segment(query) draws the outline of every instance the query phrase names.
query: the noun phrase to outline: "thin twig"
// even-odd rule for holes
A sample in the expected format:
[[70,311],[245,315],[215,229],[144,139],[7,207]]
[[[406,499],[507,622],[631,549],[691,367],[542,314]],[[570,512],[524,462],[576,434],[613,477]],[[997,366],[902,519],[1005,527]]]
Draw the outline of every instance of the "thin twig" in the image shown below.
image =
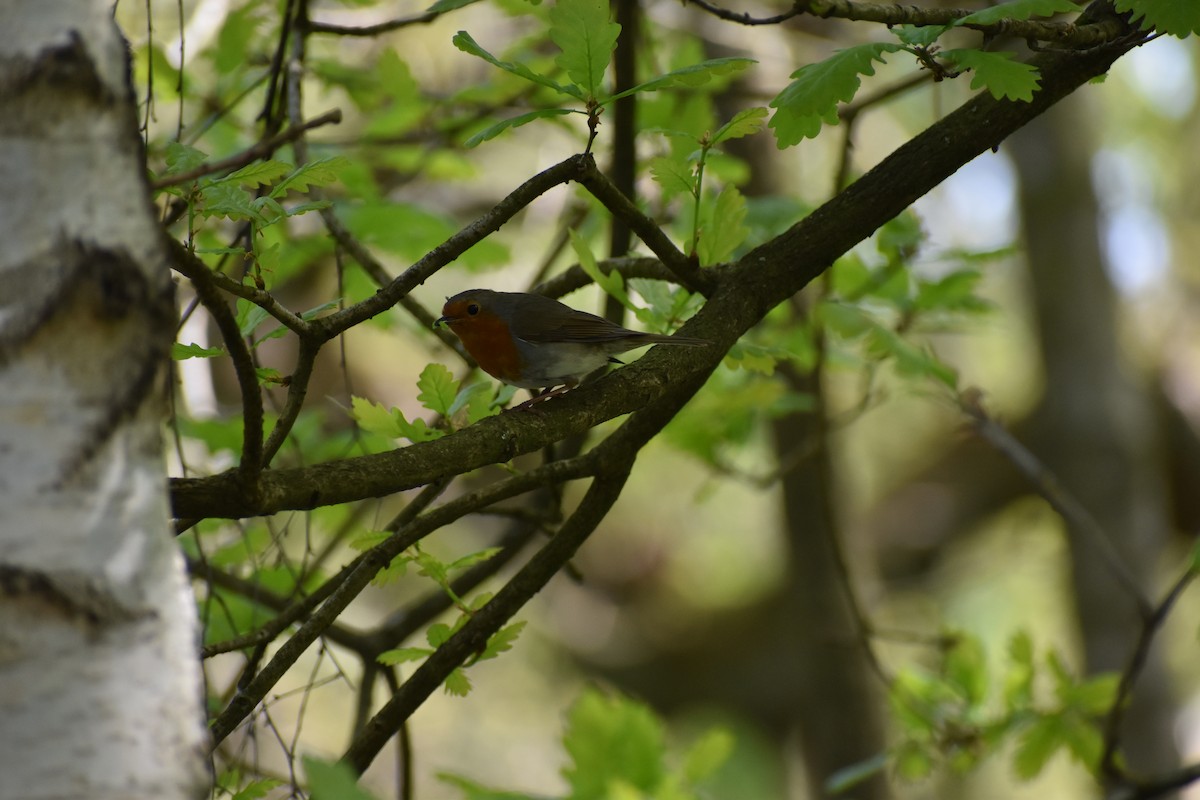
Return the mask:
[[1055,509],[1069,526],[1088,538],[1111,576],[1133,597],[1142,620],[1150,619],[1154,613],[1154,608],[1125,561],[1100,524],[1091,514],[1059,481],[1056,476],[1002,425],[991,417],[984,408],[977,390],[966,390],[958,398],[959,407],[966,415],[976,433],[1009,460],[1028,480],[1036,492]]
[[581,175],[575,179],[609,210],[615,216],[620,217],[673,274],[680,283],[692,291],[708,295],[715,289],[715,275],[700,269],[699,265],[679,250],[656,222],[644,214],[600,171],[591,157],[586,157],[582,162]]
[[441,16],[445,12],[428,11],[423,13],[406,17],[397,18],[380,23],[365,26],[353,27],[315,21],[308,21],[306,27],[307,31],[312,33],[356,37],[372,37],[413,25],[428,24]]
[[[299,315],[283,306],[270,292],[245,284],[239,283],[223,273],[212,270],[197,256],[179,241],[169,236],[165,236],[173,260],[172,268],[194,282],[198,280],[210,280],[218,289],[246,300],[257,305],[282,324],[302,338],[309,335],[309,323]],[[207,273],[207,277],[198,275],[200,271]]]
[[[1143,789],[1148,785],[1156,785],[1161,782],[1143,785],[1130,780],[1128,775],[1118,762],[1121,727],[1132,690],[1145,665],[1153,640],[1180,596],[1197,574],[1190,567],[1172,586],[1158,605],[1154,607],[1149,615],[1142,618],[1137,642],[1121,675],[1115,699],[1105,719],[1103,729],[1104,750],[1100,762],[1100,772],[1109,780],[1118,785],[1134,785]],[[1135,793],[1135,796],[1149,797],[1155,795]]]
[[239,329],[235,318],[221,294],[217,291],[210,271],[206,268],[201,270],[194,270],[191,279],[198,298],[211,315],[221,334],[232,361],[242,399],[243,421],[243,444],[241,462],[239,468],[242,478],[253,484],[262,466],[264,412],[261,392],[249,349]]

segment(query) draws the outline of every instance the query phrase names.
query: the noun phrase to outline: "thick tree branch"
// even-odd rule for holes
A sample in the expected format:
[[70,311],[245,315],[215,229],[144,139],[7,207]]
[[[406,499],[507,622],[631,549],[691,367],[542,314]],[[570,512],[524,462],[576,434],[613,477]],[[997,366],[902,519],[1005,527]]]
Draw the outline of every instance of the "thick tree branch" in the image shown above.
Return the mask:
[[[975,9],[865,2],[861,0],[796,0],[789,11],[768,17],[755,17],[743,12],[733,12],[707,0],[684,0],[719,19],[752,26],[775,25],[805,14],[820,17],[879,23],[887,25],[948,26],[975,13]],[[1113,42],[1128,32],[1122,21],[1114,17],[1095,23],[1088,23],[1035,20],[1003,19],[991,23],[963,22],[961,27],[978,31],[988,36],[1004,36],[1034,41],[1053,42],[1065,47],[1080,48],[1094,47]]]
[[[795,9],[818,17],[882,23],[888,25],[942,26],[951,24],[972,14],[974,10],[865,2],[861,0],[796,0]],[[1002,36],[1053,42],[1074,47],[1094,47],[1111,42],[1128,33],[1128,29],[1119,18],[1111,17],[1098,22],[1087,24],[1033,20],[1004,19],[988,24],[964,23],[963,27],[983,32],[991,36]]]

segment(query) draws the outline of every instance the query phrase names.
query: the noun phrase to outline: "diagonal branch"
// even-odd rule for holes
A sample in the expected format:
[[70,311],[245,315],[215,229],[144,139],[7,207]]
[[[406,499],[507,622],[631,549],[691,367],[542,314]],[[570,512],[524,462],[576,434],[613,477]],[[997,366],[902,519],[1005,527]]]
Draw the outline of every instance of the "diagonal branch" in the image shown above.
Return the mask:
[[1153,617],[1154,609],[1123,557],[1099,522],[1074,496],[1063,487],[1056,476],[1003,426],[991,417],[983,407],[975,390],[967,390],[959,399],[960,408],[969,419],[973,428],[980,437],[999,452],[1026,478],[1037,493],[1046,500],[1070,527],[1087,537],[1110,574],[1135,601],[1141,620]]
[[472,654],[482,650],[491,636],[537,593],[572,556],[606,515],[620,495],[632,463],[631,459],[598,473],[578,507],[556,534],[487,604],[473,614],[466,624],[424,661],[356,737],[342,759],[361,775],[386,743],[415,710],[440,686],[447,676]]
[[[851,21],[874,22],[886,25],[947,26],[955,24],[978,10],[973,9],[866,2],[862,0],[795,0],[790,11],[767,17],[754,17],[747,13],[730,11],[708,0],[684,0],[719,19],[750,26],[776,25],[805,14],[823,18],[837,18]],[[1087,23],[1006,18],[991,22],[960,22],[961,27],[978,31],[990,37],[1004,36],[1034,41],[1052,42],[1066,47],[1081,48],[1095,47],[1112,42],[1129,33],[1120,19],[1112,17],[1099,22]]]

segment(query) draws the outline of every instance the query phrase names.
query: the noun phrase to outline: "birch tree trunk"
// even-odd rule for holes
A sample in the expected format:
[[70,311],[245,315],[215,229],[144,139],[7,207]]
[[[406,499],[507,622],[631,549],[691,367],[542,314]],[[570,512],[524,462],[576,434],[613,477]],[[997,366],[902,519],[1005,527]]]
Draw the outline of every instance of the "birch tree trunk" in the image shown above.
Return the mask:
[[0,796],[7,798],[195,798],[206,786],[194,608],[169,525],[160,429],[164,405],[163,376],[174,319],[170,279],[148,197],[125,46],[111,19],[110,4],[88,0],[4,0],[0,5],[0,636]]

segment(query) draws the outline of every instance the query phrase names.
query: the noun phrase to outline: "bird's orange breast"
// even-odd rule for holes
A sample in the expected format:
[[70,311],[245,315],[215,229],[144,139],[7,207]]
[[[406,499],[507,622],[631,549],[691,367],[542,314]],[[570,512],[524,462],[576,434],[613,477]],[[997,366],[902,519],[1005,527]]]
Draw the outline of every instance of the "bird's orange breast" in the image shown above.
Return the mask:
[[474,317],[463,318],[450,323],[450,327],[459,338],[466,349],[484,371],[502,381],[512,383],[520,381],[522,376],[522,359],[507,325],[502,319],[492,314],[481,314]]

